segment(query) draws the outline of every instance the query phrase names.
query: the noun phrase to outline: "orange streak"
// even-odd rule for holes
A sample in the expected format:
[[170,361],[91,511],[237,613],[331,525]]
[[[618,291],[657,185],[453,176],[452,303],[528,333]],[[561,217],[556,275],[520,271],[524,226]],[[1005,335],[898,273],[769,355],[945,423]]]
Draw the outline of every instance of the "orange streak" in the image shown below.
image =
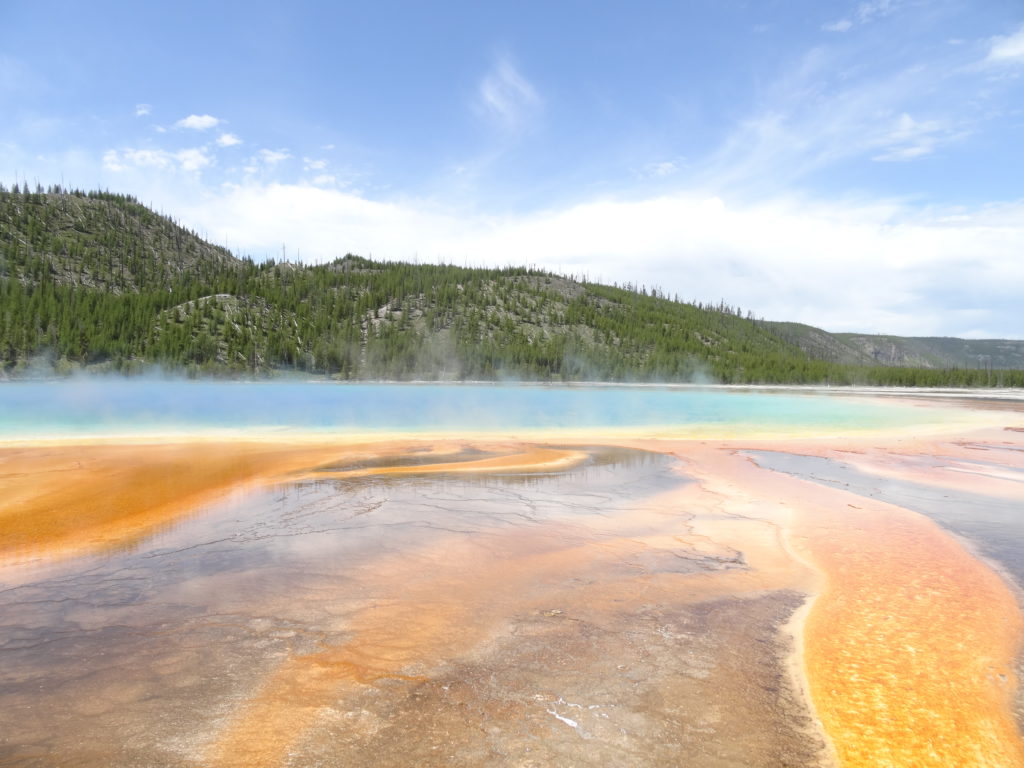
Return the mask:
[[[960,766],[1009,768],[1024,765],[1024,745],[1011,713],[1016,680],[1012,668],[1024,629],[1020,607],[1005,581],[924,515],[759,468],[731,452],[729,443],[713,447],[685,446],[678,454],[692,462],[687,472],[727,499],[757,496],[763,500],[763,515],[788,527],[795,551],[823,574],[825,585],[811,605],[803,628],[803,666],[812,702],[843,766],[918,768]],[[829,454],[829,445],[804,442],[799,453]],[[916,446],[927,455],[944,452],[933,444]],[[777,511],[788,509],[797,513],[788,519]]]
[[[1011,667],[1024,626],[1016,600],[1002,579],[924,516],[755,467],[730,452],[732,444],[645,443],[644,448],[677,450],[701,485],[675,494],[673,504],[724,514],[685,533],[670,525],[649,535],[652,543],[673,538],[694,548],[725,541],[744,550],[752,570],[603,582],[579,591],[594,599],[636,599],[638,587],[683,592],[700,584],[700,597],[804,584],[801,568],[793,568],[788,543],[820,572],[824,582],[803,627],[803,667],[814,706],[843,766],[1024,766],[1024,749],[1010,713],[1015,684]],[[244,707],[210,751],[219,765],[275,765],[349,685],[391,678],[409,680],[485,638],[511,605],[524,606],[531,600],[520,593],[540,580],[592,567],[595,575],[608,566],[611,548],[628,553],[641,546],[635,535],[569,550],[543,551],[544,536],[517,542],[521,548],[501,555],[472,543],[421,553],[422,559],[381,561],[366,578],[368,588],[402,584],[402,591],[369,589],[367,594],[400,594],[403,598],[366,609],[347,626],[351,642],[287,660]],[[186,513],[194,504],[241,481],[279,478],[307,467],[368,452],[325,446],[281,447],[237,444],[190,446],[92,446],[80,449],[0,449],[0,555],[32,549],[86,548],[129,542]],[[471,462],[364,470],[358,473],[480,471],[569,466],[584,454],[543,448]],[[750,535],[750,518],[756,519],[757,537]],[[388,455],[378,446],[370,455]]]
[[971,556],[958,542],[922,516],[897,508],[874,504],[864,510],[821,508],[804,514],[805,548],[828,578],[828,586],[814,604],[807,621],[805,660],[813,701],[844,766],[1024,766],[1024,750],[1010,713],[1013,690],[1011,665],[1022,629],[1021,614],[1011,592],[995,573]]
[[[275,481],[380,474],[556,470],[572,466],[587,458],[584,452],[539,448],[472,461],[439,463],[419,466],[297,474],[313,466],[394,455],[410,450],[410,442],[343,446],[321,443],[282,445],[267,443],[226,442],[222,443],[98,444],[22,447],[0,447],[0,561],[15,562],[34,557],[68,557],[99,550],[128,546],[187,515],[243,483]],[[443,455],[455,452],[461,444],[440,442],[419,446],[421,455]],[[506,445],[494,448],[507,454],[511,449]]]
[[0,448],[0,561],[17,562],[27,558],[76,556],[87,552],[127,546],[190,514],[200,505],[212,501],[242,483],[282,480],[300,469],[330,461],[378,456],[383,452],[395,453],[396,446],[340,446],[323,444],[275,445],[267,443],[220,443],[117,445],[98,444]]
[[529,603],[522,589],[544,573],[560,573],[583,560],[585,551],[551,549],[550,530],[537,535],[505,535],[498,551],[475,541],[445,539],[414,552],[385,557],[352,574],[368,593],[392,596],[370,602],[347,623],[348,642],[287,659],[243,706],[209,749],[203,764],[220,768],[260,768],[281,765],[291,748],[302,740],[329,708],[338,707],[354,686],[374,684],[386,680],[419,681],[429,679],[420,672],[434,672],[438,665],[461,654],[485,638],[507,614],[511,603],[521,610]]
[[357,477],[372,475],[430,474],[447,473],[523,472],[560,470],[567,469],[584,461],[587,457],[586,452],[549,448],[536,448],[526,451],[481,459],[406,466],[406,465],[348,470],[341,470],[334,472],[318,472],[315,476]]
[[[220,768],[267,768],[283,764],[288,754],[311,733],[328,712],[344,710],[346,697],[361,686],[430,679],[444,663],[479,647],[509,618],[553,605],[574,606],[571,614],[614,615],[638,601],[695,602],[799,586],[806,570],[780,549],[776,526],[744,518],[702,523],[700,533],[692,530],[683,510],[717,512],[724,499],[695,485],[646,500],[642,509],[622,510],[609,519],[595,514],[582,529],[549,522],[525,531],[509,531],[465,539],[447,536],[413,551],[379,558],[348,574],[366,594],[389,596],[356,612],[346,625],[346,643],[286,659],[239,709],[207,751],[203,764]],[[643,567],[644,554],[679,550],[726,558],[734,554],[719,538],[742,541],[749,570],[685,573],[650,573]],[[493,461],[464,463],[496,469],[532,466],[523,462],[577,460],[575,452],[538,448]],[[392,469],[423,471],[420,466],[359,470],[360,474],[387,473]]]

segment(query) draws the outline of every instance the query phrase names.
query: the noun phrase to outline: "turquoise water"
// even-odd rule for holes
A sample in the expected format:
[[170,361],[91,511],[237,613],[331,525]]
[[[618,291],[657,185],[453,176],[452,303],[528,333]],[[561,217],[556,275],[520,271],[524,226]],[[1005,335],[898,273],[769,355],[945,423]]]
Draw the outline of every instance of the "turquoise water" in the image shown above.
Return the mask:
[[427,431],[457,432],[526,429],[660,428],[671,429],[698,425],[802,429],[854,430],[925,423],[936,419],[937,411],[870,399],[813,394],[660,387],[575,387],[496,385],[266,383],[153,381],[101,379],[70,382],[0,384],[0,439],[106,434],[119,435],[258,429],[278,431],[368,432]]

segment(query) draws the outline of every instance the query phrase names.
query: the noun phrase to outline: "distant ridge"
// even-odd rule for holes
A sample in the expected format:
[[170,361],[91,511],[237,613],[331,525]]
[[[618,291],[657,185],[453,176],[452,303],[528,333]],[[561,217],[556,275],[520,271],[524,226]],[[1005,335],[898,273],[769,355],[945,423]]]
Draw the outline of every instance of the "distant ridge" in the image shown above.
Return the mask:
[[194,375],[260,376],[298,374],[346,379],[683,381],[931,386],[1024,386],[1024,341],[925,339],[831,333],[805,325],[757,320],[725,305],[696,305],[643,286],[607,286],[531,268],[480,269],[428,264],[382,263],[352,255],[321,265],[263,262],[235,256],[125,195],[15,186],[9,190],[0,186],[0,377],[65,374],[78,370],[137,372],[156,365]]
[[902,337],[898,336],[848,333],[830,333],[814,327],[796,323],[772,322],[770,326],[781,337],[794,344],[813,357],[844,364],[896,366],[934,369],[953,368],[968,368],[988,370],[1009,369],[1024,369],[1024,340],[964,339],[952,337]]

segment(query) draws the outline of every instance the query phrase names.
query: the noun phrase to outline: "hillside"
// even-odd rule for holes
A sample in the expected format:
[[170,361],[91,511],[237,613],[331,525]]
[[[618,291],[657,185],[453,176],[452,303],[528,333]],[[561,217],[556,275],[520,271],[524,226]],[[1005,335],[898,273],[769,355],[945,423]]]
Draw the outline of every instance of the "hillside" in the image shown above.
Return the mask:
[[0,277],[16,272],[25,280],[40,281],[42,268],[58,284],[96,289],[117,293],[162,287],[169,288],[184,276],[208,277],[240,264],[227,250],[204,242],[196,233],[188,231],[129,197],[96,192],[70,192],[51,187],[51,191],[19,194],[0,189]]
[[[674,301],[656,292],[600,285],[527,268],[482,269],[376,262],[350,255],[328,264],[311,266],[239,259],[127,197],[110,194],[0,188],[0,369],[9,377],[48,367],[60,373],[78,369],[137,371],[156,364],[196,375],[268,375],[292,372],[348,379],[487,379],[663,381],[711,380],[724,382],[977,384],[992,381],[976,373],[885,368],[857,342],[805,326],[763,322],[741,317],[726,306],[706,307]],[[1016,381],[1012,373],[995,377],[999,382]]]
[[945,337],[903,337],[841,333],[833,335],[853,349],[860,351],[874,362],[886,365],[943,368],[1024,369],[1024,340],[964,339]]
[[883,366],[934,369],[958,368],[991,370],[1006,369],[1024,369],[1024,340],[964,339],[949,337],[909,337],[848,333],[830,333],[814,327],[796,323],[782,322],[768,322],[768,326],[776,334],[814,358],[849,365]]
[[846,343],[839,336],[809,325],[790,322],[768,321],[764,324],[771,332],[800,349],[809,356],[815,359],[843,365],[859,366],[864,365],[885,365],[862,350]]

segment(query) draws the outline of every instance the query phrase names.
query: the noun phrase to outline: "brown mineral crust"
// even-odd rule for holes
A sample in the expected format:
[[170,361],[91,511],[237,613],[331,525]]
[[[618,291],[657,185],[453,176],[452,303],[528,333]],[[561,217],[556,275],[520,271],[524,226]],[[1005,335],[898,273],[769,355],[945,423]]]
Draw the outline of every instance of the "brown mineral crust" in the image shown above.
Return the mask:
[[[827,765],[831,754],[842,766],[1024,766],[1020,734],[1013,720],[1014,664],[1022,631],[1020,608],[1007,583],[954,538],[918,513],[757,467],[741,451],[758,448],[840,459],[866,472],[908,477],[955,491],[979,483],[1017,499],[1013,473],[1024,454],[1011,431],[982,430],[968,434],[775,440],[613,440],[608,443],[673,454],[695,482],[610,515],[595,513],[516,528],[432,535],[413,551],[375,554],[358,561],[346,575],[363,595],[328,641],[287,656],[219,721],[196,757],[205,765],[359,764],[369,758],[382,765],[584,764]],[[130,545],[243,484],[359,478],[560,471],[580,464],[587,451],[536,443],[409,440],[376,445],[229,443],[10,447],[0,451],[2,557],[51,557]],[[1007,445],[997,469],[968,477],[978,445]]]

